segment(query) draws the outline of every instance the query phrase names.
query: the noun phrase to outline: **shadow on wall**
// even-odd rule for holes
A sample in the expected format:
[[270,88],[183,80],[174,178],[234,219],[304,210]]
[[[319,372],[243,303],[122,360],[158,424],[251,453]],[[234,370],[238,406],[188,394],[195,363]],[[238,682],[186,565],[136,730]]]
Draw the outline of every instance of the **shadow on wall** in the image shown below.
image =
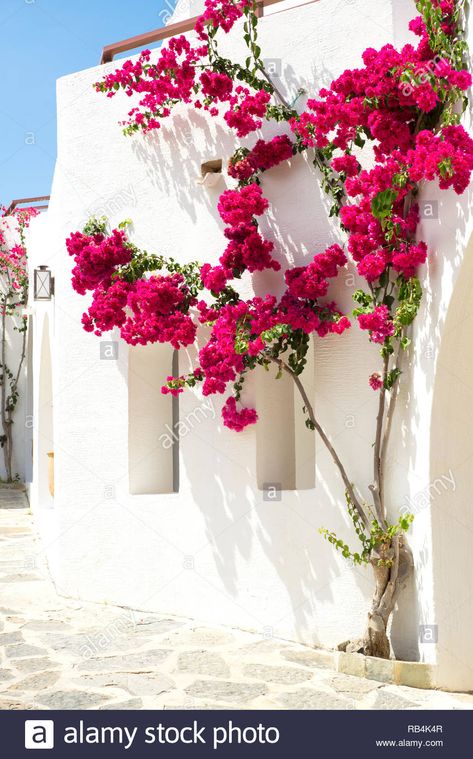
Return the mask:
[[[223,180],[216,187],[207,188],[197,185],[202,163],[215,158],[223,159],[223,176],[226,180],[226,164],[239,144],[250,146],[254,145],[254,136],[236,142],[233,134],[220,123],[190,109],[177,108],[172,118],[155,133],[134,138],[132,148],[139,161],[144,163],[151,183],[178,201],[180,207],[194,224],[204,217],[211,217],[222,231],[221,248],[207,252],[209,260],[215,255],[220,256],[227,244],[223,234],[224,227],[217,208],[219,196],[226,188]],[[314,255],[314,237],[324,233],[328,244],[340,239],[339,226],[328,218],[330,202],[320,188],[315,170],[306,157],[297,156],[290,163],[290,182],[299,192],[287,194],[288,177],[287,164],[276,167],[263,177],[263,184],[270,203],[270,213],[260,218],[262,235],[268,233],[278,247],[279,258],[284,257],[289,264],[300,263],[308,256]],[[259,292],[283,283],[283,275],[267,272],[257,278]],[[313,226],[306,224],[294,226],[294,213],[301,214],[301,195],[314,220]],[[290,133],[287,127],[269,125],[265,131],[265,138],[284,132]]]
[[[399,658],[430,660],[424,647],[421,657],[422,626],[435,627],[434,638],[438,635],[437,660],[445,674],[443,685],[463,689],[471,688],[473,681],[473,664],[469,634],[473,620],[471,601],[473,594],[471,566],[472,511],[469,505],[471,498],[471,464],[473,460],[473,439],[471,435],[473,388],[473,355],[471,336],[473,313],[471,294],[473,283],[473,241],[465,242],[470,215],[471,192],[460,199],[452,193],[441,192],[432,184],[426,184],[421,197],[424,203],[435,203],[436,217],[423,222],[418,235],[429,243],[430,254],[421,311],[415,325],[410,365],[405,370],[410,380],[403,383],[398,408],[397,438],[392,440],[388,478],[399,496],[393,518],[402,507],[414,513],[415,553],[416,573],[403,597],[401,608],[394,614],[392,627],[394,651]],[[464,680],[452,683],[459,669],[463,670]],[[418,444],[419,440],[427,440],[430,435],[430,449]],[[431,460],[424,460],[427,449]]]
[[[274,627],[285,617],[292,616],[297,631],[313,634],[315,607],[334,598],[333,583],[342,581],[344,572],[353,574],[362,598],[370,598],[371,578],[369,569],[353,569],[339,560],[317,532],[323,521],[320,512],[330,506],[330,526],[343,536],[351,533],[351,528],[340,507],[341,483],[336,481],[337,493],[323,474],[333,466],[322,453],[323,466],[318,468],[318,490],[283,490],[281,500],[276,504],[264,500],[264,493],[257,488],[257,454],[252,453],[251,466],[242,465],[242,454],[235,449],[246,446],[245,437],[259,434],[251,431],[240,434],[223,430],[216,419],[205,434],[200,426],[192,430],[193,443],[182,447],[181,462],[191,487],[192,498],[206,523],[206,533],[213,552],[213,559],[226,592],[233,598],[245,591],[242,565],[251,560],[252,553],[262,548],[270,560],[286,590],[288,607],[281,609],[281,620],[271,620]],[[220,255],[226,244],[217,204],[225,183],[206,191],[195,184],[202,162],[211,158],[223,158],[224,164],[236,148],[234,137],[214,120],[210,125],[207,118],[192,111],[178,113],[155,134],[135,141],[133,147],[138,159],[144,163],[152,183],[172,196],[176,196],[190,223],[196,223],[204,204],[204,213],[212,218],[222,231]],[[301,263],[322,248],[320,238],[330,244],[339,239],[338,227],[328,220],[329,201],[321,192],[314,169],[306,158],[299,157],[291,161],[290,174],[285,166],[278,166],[264,177],[265,191],[270,201],[271,213],[262,222],[260,230],[274,240],[278,255],[290,265]],[[283,273],[264,272],[252,277],[252,290],[259,295],[283,289]],[[305,482],[313,482],[315,475],[315,458],[312,439],[305,445],[299,442],[299,452],[304,461],[298,469],[306,469]],[[302,225],[293,224],[300,210],[301,194],[310,211],[310,222]],[[227,480],[221,473],[229,470],[229,462],[239,474]],[[351,304],[348,289],[341,283],[338,288],[342,297]],[[303,426],[303,433],[310,435],[299,416],[296,423]],[[267,620],[256,620],[259,628],[267,626]],[[299,191],[288,193],[288,182]],[[294,75],[290,87],[297,89]],[[258,596],[258,587],[248,591]],[[275,133],[281,133],[281,127],[275,127]],[[354,632],[360,633],[354,620]],[[254,141],[254,136],[247,141],[250,146]],[[280,482],[283,476],[272,478]],[[315,238],[319,244],[314,251]],[[297,397],[295,404],[302,405]]]
[[[192,440],[181,447],[181,463],[191,488],[192,500],[201,512],[215,565],[226,593],[235,600],[241,592],[258,596],[267,589],[263,581],[262,588],[245,588],[244,563],[249,563],[256,552],[263,550],[280,578],[274,587],[284,584],[288,605],[281,610],[281,619],[269,622],[274,627],[285,618],[292,617],[295,630],[313,635],[314,617],[319,607],[334,599],[334,583],[342,583],[347,572],[346,586],[352,590],[354,581],[360,592],[361,606],[366,610],[372,583],[369,569],[355,569],[341,561],[317,533],[326,518],[321,516],[329,511],[328,526],[343,537],[353,534],[340,504],[343,498],[343,486],[332,474],[332,464],[322,451],[317,466],[317,489],[283,491],[281,501],[276,504],[265,500],[263,492],[257,488],[257,459],[253,448],[255,434],[252,430],[239,434],[223,429],[216,419],[192,430]],[[136,139],[133,146],[137,159],[144,163],[151,182],[180,203],[192,226],[204,216],[210,216],[222,231],[220,249],[207,253],[210,260],[223,252],[226,242],[216,204],[225,184],[208,190],[196,185],[202,161],[221,157],[225,163],[236,147],[234,137],[214,120],[210,125],[205,116],[182,110],[155,134]],[[339,230],[328,218],[328,200],[321,192],[314,169],[304,157],[292,160],[290,174],[285,166],[276,167],[264,177],[265,193],[272,204],[269,220],[264,219],[260,229],[275,242],[277,254],[289,264],[299,264],[319,250],[339,239]],[[282,288],[283,274],[259,273],[252,281],[253,290],[260,295]],[[340,357],[346,349],[338,345],[339,358],[330,368],[326,358],[322,394],[330,397],[334,375],[340,376]],[[300,213],[300,196],[310,213],[302,225],[294,223],[294,214]],[[350,290],[340,282],[337,295],[351,305]],[[363,618],[348,621],[356,635]],[[238,474],[228,479],[222,475],[230,465]],[[311,453],[312,470],[306,480],[314,480],[315,460]],[[268,620],[254,620],[259,628],[268,626]],[[320,355],[331,351],[329,346],[320,346]],[[242,455],[241,448],[247,448],[252,457]],[[288,182],[298,191],[288,193]],[[330,619],[319,624],[330,626]],[[313,644],[321,641],[314,636]]]
[[[151,182],[162,190],[178,199],[181,209],[185,211],[192,222],[197,222],[199,214],[199,205],[194,201],[197,190],[196,181],[201,175],[201,163],[214,158],[228,158],[235,149],[234,138],[217,124],[210,126],[209,121],[191,110],[178,107],[169,121],[156,132],[134,140],[132,147],[139,161],[144,163]],[[217,201],[222,189],[221,184],[218,188],[200,192],[206,206],[206,210],[210,215],[219,220]],[[166,153],[161,149],[166,144]],[[211,134],[215,128],[215,135]]]
[[33,479],[33,447],[34,443],[33,438],[34,400],[33,352],[34,344],[34,321],[32,316],[28,316],[28,339],[26,365],[25,398],[26,415],[25,416],[25,443],[24,450],[25,472],[25,483],[32,483]]
[[[435,623],[438,640],[438,660],[440,671],[440,684],[471,690],[473,686],[473,656],[471,644],[471,631],[473,623],[473,573],[472,568],[473,514],[472,502],[473,428],[473,236],[467,245],[448,311],[439,347],[433,405],[431,433],[431,482],[445,483],[447,476],[451,486],[441,488],[441,494],[433,500],[431,505],[433,556],[435,570],[434,585],[434,598],[437,617],[429,623]],[[454,265],[459,267],[459,261],[455,260]]]
[[[327,642],[314,634],[314,620],[321,605],[334,599],[333,586],[354,571],[362,596],[367,596],[370,588],[369,571],[351,567],[337,560],[332,548],[326,544],[318,533],[322,501],[328,501],[333,508],[329,522],[341,535],[348,529],[338,505],[344,487],[339,483],[338,496],[332,494],[321,469],[318,473],[319,489],[293,489],[297,481],[289,483],[275,502],[263,490],[264,482],[257,483],[257,473],[264,481],[280,483],[285,472],[266,468],[274,463],[255,443],[259,432],[254,427],[240,434],[224,429],[220,421],[221,398],[212,398],[212,414],[202,413],[203,401],[189,391],[182,399],[180,422],[191,430],[181,441],[180,465],[186,490],[181,496],[199,509],[205,524],[206,542],[193,553],[194,570],[208,587],[209,596],[223,595],[237,605],[241,604],[239,598],[249,594],[261,599],[261,617],[247,609],[253,629],[288,629],[288,620],[303,640],[318,644]],[[130,458],[130,485],[144,468],[148,479],[153,471],[159,479],[168,474],[170,482],[165,490],[154,487],[141,492],[172,492],[171,458],[161,445],[159,431],[163,426],[162,420],[146,414],[146,420],[151,422],[147,451],[136,459]],[[131,391],[139,384],[140,396],[147,397],[146,410],[150,409],[149,392],[159,393],[161,383],[168,370],[155,366],[153,345],[140,349],[139,367],[133,357],[136,348],[129,348],[128,380]],[[274,579],[274,596],[281,595],[281,585],[285,589],[287,599],[278,606],[277,616],[269,619],[263,613],[266,598],[272,594],[266,577],[260,586],[249,587],[244,570],[261,550],[266,554],[279,579]],[[308,471],[315,469],[312,433],[302,426],[300,433],[310,436],[310,440],[300,442],[294,467],[286,473],[289,478],[302,477],[307,483]],[[265,392],[273,393],[278,386],[273,377],[265,374],[269,387],[249,381],[260,395]],[[214,569],[208,573],[204,567],[210,559],[220,578],[218,586],[211,579]],[[193,362],[189,352],[182,351],[180,371],[186,372],[186,359]],[[263,434],[267,444],[272,445],[267,428]],[[320,626],[330,626],[331,620],[320,619]],[[140,424],[140,419],[130,418],[130,425]],[[278,443],[274,454],[283,454]],[[177,542],[178,536],[169,534],[170,539]]]
[[[313,629],[329,627],[333,620],[321,618],[320,609],[325,602],[334,600],[334,584],[343,582],[342,575],[354,572],[355,580],[363,595],[368,597],[370,586],[369,573],[340,562],[331,547],[324,542],[318,532],[321,522],[322,504],[326,515],[326,502],[331,507],[330,524],[341,536],[348,530],[339,507],[340,501],[324,479],[324,469],[317,469],[317,489],[304,490],[282,490],[275,501],[268,497],[268,490],[259,489],[256,484],[257,454],[250,466],[242,466],[238,447],[253,449],[248,439],[255,434],[250,430],[239,433],[222,430],[220,425],[213,430],[192,430],[193,440],[189,441],[188,455],[183,460],[193,502],[200,510],[206,525],[206,533],[216,567],[226,592],[234,599],[245,593],[261,599],[261,612],[273,590],[264,584],[248,588],[244,564],[257,559],[258,553],[263,550],[278,576],[274,580],[274,596],[279,597],[281,584],[285,590],[286,598],[273,618],[255,619],[255,629],[285,629],[288,619],[301,638],[316,645],[323,642]],[[225,479],[218,473],[228,471],[229,463],[235,473],[232,478]],[[359,633],[356,620],[348,620],[346,626]],[[344,490],[340,482],[340,494]]]
[[39,503],[50,508],[53,504],[53,498],[50,491],[50,476],[51,466],[48,454],[54,452],[53,413],[53,396],[52,375],[51,344],[49,316],[45,315],[43,325],[41,343],[41,354],[39,372],[39,396],[37,413],[38,435],[38,449],[36,453],[37,457],[39,492]]
[[[473,530],[473,520],[463,506],[470,501],[468,469],[473,455],[470,419],[473,396],[473,362],[468,335],[471,318],[468,301],[473,283],[473,263],[465,261],[445,326],[437,286],[447,268],[459,269],[461,255],[431,258],[422,313],[415,334],[417,376],[422,375],[425,395],[432,393],[435,372],[433,355],[440,344],[432,421],[432,482],[452,468],[448,461],[456,460],[455,479],[459,487],[432,504],[432,535],[434,564],[441,556],[458,576],[458,591],[450,621],[441,624],[452,627],[452,636],[458,639],[458,650],[467,651],[466,637],[472,624],[458,624],[462,618],[469,619],[469,584],[465,591],[464,576],[469,554],[468,534]],[[331,584],[340,576],[340,567],[329,552],[322,548],[316,532],[321,523],[315,518],[310,497],[295,491],[284,497],[278,511],[263,501],[261,491],[255,491],[256,473],[247,467],[239,470],[238,485],[223,482],[218,474],[234,444],[221,443],[225,434],[215,428],[213,444],[195,445],[192,457],[184,462],[192,489],[192,495],[205,520],[215,562],[226,590],[233,596],[238,595],[239,559],[250,560],[255,532],[285,586],[296,628],[304,630],[311,617],[310,603],[313,596],[322,601],[332,598]],[[176,194],[191,222],[198,221],[195,182],[203,159],[231,156],[236,143],[220,125],[209,126],[205,118],[190,112],[186,117],[178,115],[155,136],[136,143],[135,150],[156,185]],[[414,444],[423,422],[412,386],[405,382],[399,399],[397,444],[391,446],[388,478],[399,478],[394,491],[400,498],[390,502],[391,517],[396,520],[404,492],[408,494],[422,452]],[[393,616],[392,633],[394,652],[402,659],[419,660],[419,619],[425,619],[426,595],[422,585],[431,570],[429,536],[416,552],[416,576],[404,593],[400,610]],[[310,233],[304,230],[305,239],[295,240],[289,221],[293,210],[287,202],[287,172],[280,166],[265,178],[273,214],[267,226],[279,249],[290,263],[299,263],[314,251]],[[313,201],[314,219],[322,220],[328,243],[333,241],[324,203],[311,169],[300,158],[293,162],[291,177],[295,187],[301,179],[307,199]],[[465,225],[464,206],[453,197],[443,195],[439,202],[440,216],[454,226],[459,238]],[[325,463],[318,471],[319,492],[314,491],[314,504],[320,498],[334,507],[334,529],[347,530],[331,486],[324,482]],[[449,618],[453,594],[435,578],[435,607]],[[223,186],[199,195],[209,214],[223,231],[216,204]],[[274,275],[261,274],[252,283],[259,295],[278,286]],[[365,595],[372,584],[369,571],[357,570],[356,581]],[[184,168],[185,182],[172,169],[177,159]],[[164,161],[159,147],[162,139],[171,147]],[[202,480],[201,473],[208,470],[212,461],[212,475]],[[450,555],[452,546],[459,546],[454,557]],[[196,148],[203,139],[206,149]],[[314,237],[320,238],[320,229],[314,230]],[[460,318],[454,314],[466,309]],[[298,202],[299,193],[292,196]]]

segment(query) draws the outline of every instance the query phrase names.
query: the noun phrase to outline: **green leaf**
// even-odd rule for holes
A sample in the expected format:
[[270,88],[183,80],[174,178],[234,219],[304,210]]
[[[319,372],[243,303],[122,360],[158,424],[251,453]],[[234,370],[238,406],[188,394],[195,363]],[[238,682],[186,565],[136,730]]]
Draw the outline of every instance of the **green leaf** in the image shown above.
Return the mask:
[[125,229],[133,223],[131,219],[129,217],[118,224],[118,228],[122,230],[123,229]]
[[355,302],[359,303],[362,307],[369,307],[373,300],[372,296],[360,289],[354,292],[352,297]]
[[354,140],[354,144],[358,147],[363,148],[365,144],[366,141],[363,138],[360,133],[357,133],[357,134]]
[[401,347],[404,349],[402,350],[407,350],[411,343],[412,342],[411,339],[405,336],[401,338]]
[[388,374],[384,382],[384,386],[387,390],[391,390],[398,378],[402,373],[399,368],[393,368]]
[[393,189],[388,189],[378,193],[372,200],[371,205],[371,209],[374,216],[380,220],[384,220],[392,214],[392,210],[393,204],[398,194]]
[[379,283],[381,287],[381,288],[385,288],[387,285],[389,281],[389,274],[387,270],[384,270],[379,278]]
[[407,326],[413,322],[418,312],[422,297],[422,289],[419,280],[414,277],[402,283],[399,289],[399,299],[400,303],[395,314],[395,321],[398,325]]

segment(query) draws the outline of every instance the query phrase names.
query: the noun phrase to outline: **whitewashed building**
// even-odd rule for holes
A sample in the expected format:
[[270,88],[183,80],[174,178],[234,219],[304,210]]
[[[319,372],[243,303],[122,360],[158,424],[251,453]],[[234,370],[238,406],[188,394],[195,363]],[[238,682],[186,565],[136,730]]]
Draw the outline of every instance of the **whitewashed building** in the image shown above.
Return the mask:
[[[133,219],[132,238],[139,246],[184,260],[217,260],[225,245],[216,199],[233,181],[224,174],[212,188],[197,183],[204,161],[222,158],[224,167],[237,144],[223,122],[181,107],[157,134],[124,138],[118,125],[129,104],[124,96],[108,100],[91,87],[114,63],[69,75],[57,81],[58,155],[49,210],[32,223],[29,238],[30,266],[49,265],[56,282],[52,301],[32,304],[32,357],[33,471],[30,497],[58,591],[69,596],[179,615],[328,647],[362,632],[372,587],[371,570],[351,567],[320,538],[318,527],[326,526],[355,543],[343,505],[343,487],[323,447],[304,426],[294,388],[263,373],[248,381],[247,398],[255,403],[262,421],[238,435],[222,427],[219,398],[203,399],[198,388],[181,395],[178,404],[159,392],[164,377],[172,372],[173,351],[165,347],[128,348],[115,334],[99,339],[82,331],[81,316],[88,302],[73,292],[65,238],[92,214],[107,214],[113,226],[128,216]],[[427,186],[423,198],[438,205],[438,218],[423,218],[419,233],[430,244],[431,258],[422,274],[425,296],[395,423],[388,486],[392,516],[405,506],[417,515],[410,536],[417,572],[393,619],[392,640],[396,657],[435,664],[437,685],[451,689],[473,689],[473,554],[472,550],[473,420],[473,270],[471,192],[460,198]],[[300,86],[312,93],[348,67],[356,66],[365,47],[407,41],[407,22],[415,13],[413,0],[322,0],[292,8],[277,3],[261,21],[260,38],[265,58],[280,62],[282,88],[291,100]],[[370,483],[376,397],[368,386],[367,375],[378,368],[379,355],[359,330],[353,329],[341,336],[317,341],[307,377],[317,414],[339,449],[355,483]],[[337,227],[328,222],[327,207],[310,163],[302,156],[264,175],[264,191],[272,211],[262,228],[297,265],[341,237]],[[349,310],[352,289],[339,281],[336,299]],[[48,488],[48,453],[55,452],[54,498]],[[271,273],[253,278],[256,293],[272,286]],[[281,483],[281,500],[267,499],[263,485]],[[178,7],[175,18],[198,14],[199,2]],[[192,361],[191,352],[180,351],[179,370],[184,373]],[[235,34],[225,42],[232,56],[238,54]],[[421,634],[434,625],[436,643]],[[262,134],[272,137],[277,128],[266,124]],[[179,443],[170,441],[178,425]]]

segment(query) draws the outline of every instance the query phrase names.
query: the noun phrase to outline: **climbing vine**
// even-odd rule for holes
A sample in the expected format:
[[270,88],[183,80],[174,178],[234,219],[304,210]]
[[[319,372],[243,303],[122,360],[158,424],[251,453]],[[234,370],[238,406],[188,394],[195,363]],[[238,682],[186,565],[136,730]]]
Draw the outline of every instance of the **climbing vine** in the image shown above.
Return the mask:
[[[289,105],[265,69],[258,38],[256,4],[250,0],[206,0],[205,10],[195,25],[196,45],[183,36],[174,38],[156,56],[147,50],[98,82],[95,88],[113,98],[121,89],[134,100],[123,127],[126,135],[157,130],[179,102],[222,118],[239,139],[259,130],[265,120],[281,123],[282,132],[268,141],[259,137],[251,148],[239,146],[229,160],[228,173],[236,185],[222,194],[217,205],[227,242],[217,265],[196,263],[185,264],[140,250],[129,240],[125,227],[109,231],[105,220],[93,220],[86,230],[71,234],[66,245],[74,259],[73,284],[78,294],[92,293],[92,302],[83,318],[84,329],[99,335],[115,326],[130,345],[167,341],[177,349],[194,343],[199,323],[211,326],[210,339],[199,349],[198,364],[189,375],[168,378],[162,392],[176,394],[200,381],[204,394],[228,394],[222,413],[225,426],[238,431],[258,421],[257,409],[242,406],[242,391],[246,377],[258,364],[277,376],[290,375],[301,397],[308,429],[319,434],[342,478],[348,512],[362,548],[354,552],[330,530],[321,530],[326,539],[355,563],[371,563],[376,585],[365,635],[359,640],[344,644],[345,649],[386,657],[391,655],[387,627],[398,596],[412,570],[413,558],[405,536],[412,520],[408,514],[392,524],[388,517],[383,481],[404,355],[411,344],[411,327],[423,299],[418,270],[428,259],[427,243],[416,238],[419,216],[417,197],[422,182],[436,181],[441,189],[464,193],[473,169],[473,142],[460,122],[472,78],[464,65],[467,51],[462,32],[463,0],[417,0],[418,15],[408,26],[419,40],[398,50],[388,44],[377,51],[368,47],[359,68],[346,71],[299,109],[300,89]],[[302,381],[311,336],[342,335],[352,324],[329,295],[330,284],[347,265],[355,266],[363,285],[353,292],[355,306],[351,318],[380,350],[380,363],[368,377],[369,386],[379,395],[371,480],[365,488],[352,482],[338,452],[317,418]],[[270,207],[263,193],[265,171],[304,153],[314,166],[314,174],[331,201],[330,216],[339,221],[347,245],[334,244],[315,254],[307,265],[284,269],[284,294],[244,299],[239,292],[239,279],[264,270],[280,271],[285,257],[260,232],[258,220]],[[244,64],[222,57],[218,47],[220,34],[241,33],[249,53]]]
[[[1,421],[0,444],[2,450],[7,483],[18,477],[13,471],[13,427],[15,419],[15,412],[18,404],[20,383],[25,366],[28,323],[24,311],[28,301],[28,282],[27,255],[25,241],[25,233],[32,217],[39,213],[33,208],[16,209],[7,217],[4,208],[0,208],[1,217],[0,226],[0,417]],[[15,332],[20,335],[20,351],[13,350],[10,345],[10,340]],[[9,218],[15,223],[9,225],[4,222]]]

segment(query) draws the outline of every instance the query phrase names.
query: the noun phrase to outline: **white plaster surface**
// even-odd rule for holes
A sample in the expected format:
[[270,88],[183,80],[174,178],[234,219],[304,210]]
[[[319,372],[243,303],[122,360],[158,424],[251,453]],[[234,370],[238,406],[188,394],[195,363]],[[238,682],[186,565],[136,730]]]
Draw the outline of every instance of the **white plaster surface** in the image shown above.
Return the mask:
[[[36,263],[49,263],[57,279],[54,304],[35,308],[35,399],[39,393],[40,337],[47,328],[51,345],[54,427],[46,388],[34,408],[43,410],[46,441],[41,444],[41,426],[36,432],[35,481],[32,488],[33,504],[46,546],[52,573],[60,592],[91,601],[102,601],[260,631],[308,644],[332,646],[362,630],[371,591],[370,570],[349,567],[318,535],[320,525],[334,529],[340,537],[355,542],[343,509],[343,486],[318,440],[315,454],[297,438],[295,470],[285,474],[309,482],[315,476],[316,486],[284,491],[280,502],[266,502],[258,485],[258,433],[254,427],[239,434],[223,429],[219,416],[221,399],[214,400],[215,419],[209,410],[180,440],[180,493],[129,495],[128,347],[120,341],[117,361],[100,360],[100,340],[82,331],[79,319],[88,302],[72,292],[65,238],[92,213],[108,213],[112,224],[131,216],[133,240],[139,245],[182,260],[217,260],[226,244],[216,206],[218,195],[233,182],[226,175],[215,188],[205,189],[194,182],[205,159],[228,158],[237,144],[223,122],[181,108],[154,136],[125,138],[117,125],[131,104],[124,95],[110,100],[93,92],[92,84],[115,63],[63,77],[58,83],[58,157],[48,215],[32,225],[30,249]],[[425,275],[426,297],[396,422],[387,492],[393,519],[404,505],[419,502],[418,493],[430,492],[430,502],[417,512],[411,540],[416,558],[416,577],[393,620],[393,641],[397,658],[438,662],[444,687],[463,689],[473,688],[473,656],[469,642],[472,618],[470,465],[473,445],[469,421],[473,383],[469,331],[472,266],[462,263],[471,233],[469,192],[461,200],[427,187],[423,196],[438,199],[442,221],[424,221],[420,231],[434,251]],[[325,0],[269,16],[262,21],[260,38],[265,57],[282,59],[282,87],[290,98],[301,84],[312,93],[346,68],[357,65],[364,47],[406,40],[405,19],[416,12],[411,0]],[[355,328],[345,335],[316,341],[312,396],[320,421],[331,435],[354,481],[364,486],[370,481],[376,395],[368,387],[368,375],[379,368],[379,355]],[[281,259],[298,265],[340,237],[337,227],[327,222],[327,207],[309,162],[300,157],[265,174],[262,188],[272,207],[262,230],[274,239]],[[54,438],[56,498],[44,497],[45,448]],[[264,274],[244,280],[245,293],[281,288],[281,276]],[[180,396],[180,419],[192,418],[204,402],[198,390]],[[438,624],[438,644],[419,643],[419,625]],[[350,309],[351,289],[341,279],[334,294],[342,307]],[[453,471],[456,488],[432,490],[432,481]],[[259,385],[249,382],[246,399],[258,402]],[[185,372],[193,351],[180,353],[180,372]],[[279,128],[265,124],[263,134],[270,138]],[[156,428],[156,447],[164,430]]]

